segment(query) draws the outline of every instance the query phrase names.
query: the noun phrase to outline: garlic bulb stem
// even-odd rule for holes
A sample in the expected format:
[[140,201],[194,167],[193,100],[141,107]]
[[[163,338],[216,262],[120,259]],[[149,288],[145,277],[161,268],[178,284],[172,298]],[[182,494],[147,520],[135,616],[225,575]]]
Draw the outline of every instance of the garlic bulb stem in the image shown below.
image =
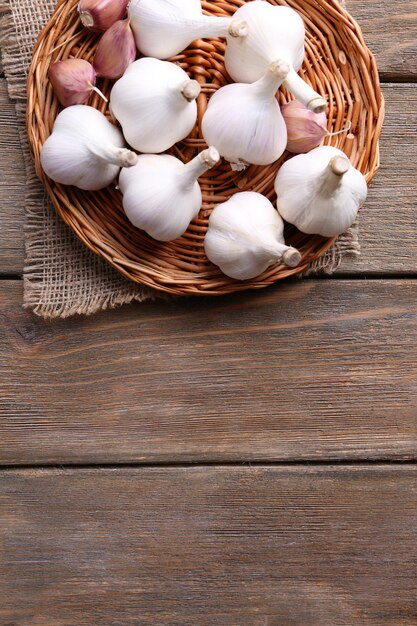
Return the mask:
[[228,28],[228,33],[231,37],[236,38],[243,38],[247,36],[249,31],[248,23],[246,21],[233,19],[230,24]]
[[329,166],[331,170],[334,174],[338,176],[342,176],[348,171],[351,166],[349,159],[345,156],[337,156],[332,157],[330,161]]
[[184,98],[189,102],[191,102],[199,96],[201,91],[201,87],[198,81],[189,79],[185,82],[182,88],[181,93]]
[[281,59],[270,64],[265,74],[254,84],[254,88],[260,96],[264,96],[268,99],[274,97],[280,86],[287,76],[290,71],[290,65]]
[[301,261],[301,253],[296,249],[292,247],[288,247],[285,243],[277,243],[276,241],[271,245],[266,245],[265,250],[269,252],[271,256],[271,260],[274,262],[280,262],[285,265],[292,268],[298,266]]
[[138,155],[130,150],[123,148],[117,148],[113,146],[97,146],[99,145],[90,148],[91,152],[106,162],[121,167],[129,168],[133,166],[137,163]]
[[201,15],[201,18],[194,18],[189,21],[190,32],[194,32],[196,38],[215,38],[219,37],[226,38],[230,36],[234,38],[246,37],[248,33],[248,24],[243,20],[238,20],[231,18]]
[[195,158],[185,165],[181,173],[183,188],[192,188],[198,178],[220,161],[220,156],[217,150],[213,147],[209,147],[198,155]]
[[282,263],[287,266],[292,268],[297,267],[300,263],[302,258],[301,253],[296,249],[291,247],[286,249],[282,257]]
[[296,99],[303,103],[307,108],[315,113],[320,113],[325,111],[327,107],[327,103],[325,99],[320,96],[297,74],[293,68],[291,68],[284,82],[284,86],[294,95]]
[[329,163],[318,180],[317,193],[327,197],[334,193],[335,190],[341,185],[343,176],[347,173],[351,166],[350,160],[346,157],[341,155],[337,155],[332,157]]

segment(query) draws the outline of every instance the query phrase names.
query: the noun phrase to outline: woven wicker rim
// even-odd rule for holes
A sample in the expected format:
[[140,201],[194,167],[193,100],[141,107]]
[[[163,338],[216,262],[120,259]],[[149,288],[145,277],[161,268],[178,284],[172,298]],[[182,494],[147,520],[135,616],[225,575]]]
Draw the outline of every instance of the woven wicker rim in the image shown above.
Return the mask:
[[[120,192],[113,186],[99,192],[90,193],[57,184],[45,177],[40,164],[40,149],[52,130],[59,108],[48,78],[48,67],[57,60],[73,56],[92,61],[99,36],[82,28],[77,11],[78,0],[61,0],[48,24],[41,33],[35,48],[28,80],[27,128],[37,174],[44,184],[58,213],[84,243],[95,253],[101,256],[130,280],[170,293],[218,295],[249,289],[258,289],[303,271],[330,248],[334,240],[300,233],[292,227],[286,227],[286,243],[300,249],[302,259],[300,265],[293,269],[280,265],[272,266],[259,277],[251,281],[239,282],[225,276],[206,259],[203,244],[209,215],[215,205],[225,201],[238,191],[258,191],[275,202],[274,181],[279,167],[290,155],[286,154],[274,164],[264,167],[252,166],[242,173],[233,172],[224,161],[200,179],[203,196],[203,206],[199,216],[181,238],[169,243],[159,243],[131,225],[123,212]],[[272,5],[288,5],[298,11],[305,21],[307,33],[305,61],[300,75],[319,93],[328,99],[329,131],[339,131],[351,124],[351,133],[325,139],[325,144],[343,149],[370,183],[379,166],[379,139],[384,116],[384,101],[381,93],[375,59],[366,46],[359,26],[336,0],[269,0]],[[221,39],[197,40],[183,53],[172,59],[202,85],[202,92],[198,99],[198,122],[190,136],[172,149],[171,153],[186,162],[206,146],[198,129],[211,94],[230,81],[224,67],[223,58],[225,44]],[[202,2],[204,12],[209,15],[231,15],[245,0],[213,0]],[[95,94],[88,103],[108,115],[107,105]],[[97,85],[108,96],[113,83],[103,80]],[[284,89],[277,95],[281,105],[292,98]]]

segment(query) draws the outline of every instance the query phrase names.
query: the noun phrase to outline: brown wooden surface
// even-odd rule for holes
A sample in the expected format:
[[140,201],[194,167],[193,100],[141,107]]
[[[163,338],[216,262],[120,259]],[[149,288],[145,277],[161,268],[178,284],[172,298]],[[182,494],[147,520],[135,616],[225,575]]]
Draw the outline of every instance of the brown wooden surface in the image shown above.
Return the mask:
[[2,572],[1,584],[3,592],[0,614],[2,626],[293,626],[412,626],[417,624],[417,598],[414,592],[417,567],[415,533],[417,517],[417,467],[331,467],[321,468],[228,467],[65,470],[12,471],[3,474],[0,488],[3,522],[0,526],[6,570]]
[[17,129],[13,103],[8,98],[6,83],[5,79],[0,78],[0,210],[0,274],[21,273],[23,266],[23,229],[24,211],[25,173],[21,148]]
[[[406,84],[384,85],[384,94],[387,100],[387,118],[383,133],[381,152],[382,164],[381,169],[371,188],[369,198],[360,219],[360,234],[362,253],[361,258],[345,259],[338,273],[417,273],[417,232],[415,179],[417,158],[417,144],[414,139],[417,122],[417,85]],[[3,155],[0,165],[0,228],[2,244],[0,248],[0,273],[21,272],[23,264],[23,237],[24,167],[15,122],[13,105],[6,98],[5,81],[0,80],[0,121],[5,129],[0,136],[0,145]]]
[[346,0],[344,3],[346,7],[359,23],[364,35],[365,41],[376,57],[381,77],[383,81],[396,80],[404,80],[417,79],[417,65],[416,61],[417,51],[417,0]]
[[[417,1],[348,0],[347,6],[360,23],[379,64],[388,109],[382,144],[382,165],[361,219],[362,258],[344,263],[333,280],[296,281],[261,293],[209,301],[186,301],[137,305],[92,317],[48,324],[21,310],[22,282],[0,281],[0,464],[28,465],[27,469],[0,469],[0,626],[417,626],[416,464],[399,464],[401,459],[417,460],[417,280],[417,256],[416,147]],[[5,82],[0,77],[0,278],[22,273],[23,235],[24,171],[12,105],[7,97]],[[90,469],[42,469],[31,464],[91,464]],[[234,461],[237,465],[180,467],[173,463]],[[164,462],[172,467],[120,467],[119,463]],[[256,461],[294,462],[295,466],[250,466]],[[372,273],[386,279],[361,280],[359,275]],[[339,274],[357,274],[355,281]],[[323,465],[308,467],[311,459]]]
[[356,458],[415,458],[417,439],[417,281],[301,281],[297,280],[260,293],[206,300],[188,300],[137,305],[85,319],[46,324],[21,310],[21,283],[0,283],[0,313],[3,323],[0,332],[0,361],[7,375],[1,378],[0,387],[4,398],[0,462],[7,464],[217,461]]

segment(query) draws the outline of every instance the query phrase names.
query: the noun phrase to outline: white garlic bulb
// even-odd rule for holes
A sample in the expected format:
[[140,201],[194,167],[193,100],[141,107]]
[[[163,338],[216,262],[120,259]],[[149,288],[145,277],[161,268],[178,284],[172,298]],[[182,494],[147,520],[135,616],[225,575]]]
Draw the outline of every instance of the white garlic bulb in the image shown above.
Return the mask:
[[187,229],[190,223],[198,214],[202,205],[202,196],[200,186],[197,180],[203,173],[214,166],[220,159],[219,154],[215,148],[208,148],[187,164],[183,164],[180,160],[168,155],[139,155],[136,167],[122,170],[119,181],[119,185],[123,195],[123,207],[128,218],[135,226],[143,230],[156,240],[163,241],[171,241],[181,236]]
[[235,12],[234,19],[244,20],[248,26],[246,35],[236,38],[229,38],[225,56],[226,70],[235,82],[244,82],[253,83],[261,77],[270,63],[282,58],[289,64],[291,69],[283,84],[300,102],[316,113],[326,110],[326,101],[308,85],[302,79],[297,73],[303,64],[304,53],[305,27],[300,15],[291,8],[284,6],[275,6],[263,0],[255,0],[246,3]]
[[164,59],[177,55],[190,45],[196,39],[208,37],[224,37],[233,38],[246,34],[247,30],[246,23],[226,17],[203,16],[200,0],[131,0],[128,9],[128,14],[136,40],[137,47],[143,55]]
[[66,185],[73,185],[84,190],[99,190],[109,185],[117,176],[121,167],[129,168],[136,164],[138,157],[135,153],[127,149],[121,132],[106,119],[104,115],[94,108],[83,105],[74,105],[63,110],[57,117],[51,134],[42,147],[40,158],[44,172],[54,181]]
[[352,166],[347,156],[340,150],[327,146],[321,146],[306,154],[298,155],[284,163],[277,175],[275,184],[278,211],[283,218],[304,233],[332,237],[342,234],[353,224],[359,209],[367,197],[367,185],[364,176]]
[[271,64],[262,78],[253,84],[230,84],[220,89],[212,96],[202,122],[202,133],[207,144],[216,146],[222,156],[231,163],[233,169],[242,169],[249,164],[266,165],[274,162],[284,153],[287,142],[287,129],[275,95],[280,85],[288,73],[289,67],[286,62],[277,61]]
[[224,274],[237,280],[249,280],[261,275],[270,265],[281,263],[295,268],[301,261],[301,255],[298,250],[285,245],[283,234],[284,230],[284,223],[270,201],[261,194],[253,192],[243,192],[236,194],[226,202],[215,207],[209,219],[209,226],[205,239],[205,251],[208,258],[211,262],[219,267]]
[[184,138],[192,131],[197,119],[197,106],[196,101],[201,89],[198,82],[190,79],[183,69],[172,63],[152,58],[143,58],[131,64],[124,73],[123,77],[116,82],[111,92],[110,103],[112,115],[120,122],[125,137],[129,144],[137,150],[146,153],[159,153],[165,151]]

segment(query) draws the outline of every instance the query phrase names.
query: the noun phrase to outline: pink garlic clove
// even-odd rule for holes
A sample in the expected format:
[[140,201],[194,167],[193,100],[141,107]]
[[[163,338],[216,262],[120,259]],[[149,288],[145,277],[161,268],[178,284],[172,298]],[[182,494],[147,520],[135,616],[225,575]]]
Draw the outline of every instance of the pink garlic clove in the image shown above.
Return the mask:
[[123,18],[127,10],[128,0],[80,0],[78,7],[82,24],[86,27],[93,30],[106,30],[111,27],[114,23]]
[[80,104],[85,104],[93,91],[95,91],[106,100],[102,93],[95,87],[96,77],[96,73],[92,65],[88,62],[82,59],[68,59],[54,63],[49,70],[49,77],[55,93],[60,103],[64,107]]
[[136,58],[136,46],[134,36],[131,29],[129,20],[119,20],[105,32],[100,41],[97,48],[93,63],[97,76],[104,77],[110,79],[119,79],[124,73],[127,68]]
[[327,126],[327,118],[325,112],[319,113],[315,113],[308,109],[299,101],[295,100],[283,106],[281,110],[283,116],[287,127],[288,136],[287,149],[290,153],[299,154],[306,153],[317,147],[321,144],[324,137],[328,135]]

